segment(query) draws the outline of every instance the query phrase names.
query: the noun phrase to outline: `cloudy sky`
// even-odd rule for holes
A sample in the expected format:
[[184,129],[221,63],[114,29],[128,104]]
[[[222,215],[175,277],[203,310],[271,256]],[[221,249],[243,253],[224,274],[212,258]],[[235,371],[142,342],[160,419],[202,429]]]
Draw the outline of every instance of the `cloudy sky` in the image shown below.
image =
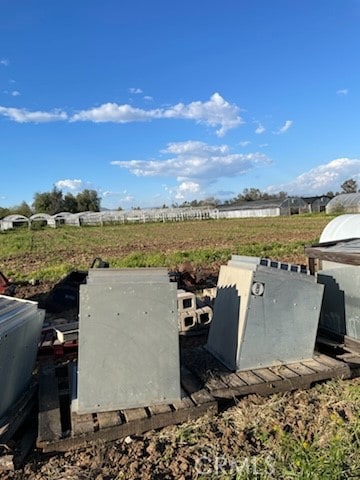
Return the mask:
[[313,195],[339,190],[344,179],[355,178],[360,185],[360,28],[360,2],[356,0],[306,0],[295,2],[284,0],[173,0],[85,0],[53,2],[46,0],[3,0],[0,7],[0,156],[3,174],[0,189],[0,206],[14,206],[24,200],[31,204],[35,192],[49,191],[55,186],[75,194],[85,188],[97,189],[104,208],[148,207],[214,196],[222,200],[234,197],[244,189],[253,187],[270,192],[286,191],[290,194]]

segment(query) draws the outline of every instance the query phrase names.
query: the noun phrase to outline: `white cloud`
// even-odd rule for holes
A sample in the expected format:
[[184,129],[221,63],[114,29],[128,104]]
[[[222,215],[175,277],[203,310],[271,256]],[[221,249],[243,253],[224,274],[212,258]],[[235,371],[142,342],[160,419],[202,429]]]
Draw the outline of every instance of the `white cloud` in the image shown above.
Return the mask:
[[0,65],[4,66],[8,66],[9,64],[9,60],[5,58],[1,59],[0,60]]
[[293,123],[293,121],[291,120],[286,120],[283,126],[273,133],[279,135],[277,134],[282,134],[289,130]]
[[35,111],[29,111],[25,109],[19,109],[10,107],[6,107],[0,106],[0,115],[4,116],[16,122],[21,123],[45,123],[55,121],[62,121],[67,119],[68,117],[66,113],[59,110],[55,110],[51,112]]
[[102,197],[105,198],[113,197],[117,197],[116,201],[119,202],[127,203],[132,202],[135,198],[134,196],[129,194],[127,190],[122,191],[124,192],[106,191],[102,191],[100,192]]
[[336,91],[337,95],[342,96],[346,96],[349,92],[349,90],[347,89],[340,89]]
[[132,94],[139,94],[143,93],[143,90],[139,88],[137,88],[131,87],[130,89],[129,87],[129,92]]
[[[113,161],[111,164],[127,169],[134,175],[142,177],[169,177],[175,179],[178,183],[176,190],[176,198],[182,198],[188,195],[198,193],[208,185],[214,183],[220,178],[231,178],[245,174],[261,165],[266,165],[271,163],[270,159],[262,153],[257,152],[245,154],[241,153],[232,153],[227,145],[214,146],[198,141],[188,141],[168,144],[166,148],[159,153],[168,155],[165,159]],[[175,191],[165,187],[170,194]]]
[[[70,122],[83,121],[88,121],[96,123],[114,122],[115,123],[123,123],[151,121],[157,119],[186,119],[194,121],[197,123],[217,128],[216,133],[221,138],[228,130],[236,127],[243,123],[242,119],[239,115],[240,110],[238,106],[232,105],[222,98],[218,93],[214,93],[207,102],[195,101],[188,104],[179,103],[175,105],[163,108],[147,109],[137,108],[128,104],[106,103],[94,108],[80,111],[71,116],[59,109],[47,112],[43,111],[29,111],[25,108],[21,109],[9,107],[0,106],[0,115],[7,117],[19,123],[25,123],[29,122],[40,123],[69,120]],[[14,91],[15,95],[20,92]]]
[[239,144],[240,146],[245,147],[249,145],[250,144],[252,143],[249,141],[241,141]]
[[18,96],[20,96],[21,95],[19,91],[15,90],[11,92],[11,95],[15,97]]
[[219,137],[223,136],[228,130],[236,127],[244,122],[239,115],[239,107],[232,105],[222,98],[220,94],[214,93],[207,102],[195,101],[188,104],[179,103],[173,106],[148,110],[133,107],[127,104],[107,103],[93,109],[80,111],[71,117],[71,121],[91,121],[97,123],[103,122],[126,123],[138,121],[148,121],[156,119],[165,119],[169,118],[178,119],[188,119],[212,127],[220,127],[215,131]]
[[258,125],[256,129],[255,128],[255,133],[257,134],[261,134],[265,132],[266,130],[264,126],[260,123],[258,123]]
[[60,189],[66,189],[75,191],[78,190],[84,186],[84,182],[82,180],[78,179],[63,179],[65,180],[60,180],[55,183],[55,186]]
[[153,97],[151,96],[146,95],[146,96],[143,97],[145,101],[153,101]]
[[270,186],[267,190],[271,192],[286,191],[290,194],[299,195],[320,195],[329,191],[339,191],[342,183],[347,179],[352,178],[360,182],[360,159],[339,158],[314,168],[300,175],[290,182],[285,184]]

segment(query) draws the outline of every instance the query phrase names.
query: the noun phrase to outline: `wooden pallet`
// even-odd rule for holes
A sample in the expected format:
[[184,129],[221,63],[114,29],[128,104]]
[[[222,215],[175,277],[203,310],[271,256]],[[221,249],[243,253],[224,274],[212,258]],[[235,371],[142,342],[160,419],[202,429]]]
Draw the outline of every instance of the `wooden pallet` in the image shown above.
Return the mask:
[[27,418],[35,405],[37,390],[37,384],[35,380],[33,380],[27,389],[19,399],[6,414],[4,417],[0,418],[0,444],[3,445],[7,443],[21,426]]
[[269,368],[260,368],[234,373],[226,368],[203,347],[199,347],[192,350],[188,349],[182,351],[182,363],[188,371],[198,378],[202,386],[214,397],[220,401],[241,397],[250,394],[257,394],[265,396],[274,393],[294,390],[304,388],[308,388],[314,383],[334,378],[351,378],[351,372],[348,364],[322,354],[315,354],[313,359]]
[[[32,413],[35,407],[37,398],[37,382],[33,379],[29,386],[19,399],[5,415],[0,420],[0,471],[13,470],[21,465],[25,457],[35,442],[35,437],[34,433],[35,429],[25,429],[20,436],[19,431],[23,430],[23,427]],[[15,440],[14,442],[15,437],[20,437]]]
[[332,357],[345,363],[349,366],[351,373],[351,378],[355,378],[360,376],[360,342],[349,337],[338,338],[321,335],[317,337],[317,348],[321,351]]
[[186,421],[193,420],[207,413],[212,414],[217,413],[217,402],[207,390],[201,388],[200,383],[187,371],[182,372],[182,399],[167,405],[159,405],[100,413],[78,415],[70,411],[69,381],[67,368],[49,365],[43,367],[40,374],[39,403],[39,427],[37,445],[44,452],[59,451],[66,451],[74,447],[84,446],[87,442],[99,440],[106,441],[112,441],[132,435],[138,435],[147,431],[181,423]]

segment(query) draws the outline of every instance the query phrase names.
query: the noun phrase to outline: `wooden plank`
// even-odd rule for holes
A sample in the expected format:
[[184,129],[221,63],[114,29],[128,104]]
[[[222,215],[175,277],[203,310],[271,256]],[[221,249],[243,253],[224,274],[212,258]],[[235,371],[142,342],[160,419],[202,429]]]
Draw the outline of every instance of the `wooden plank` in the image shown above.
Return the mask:
[[233,390],[237,390],[239,388],[243,387],[247,385],[245,381],[240,378],[236,373],[231,373],[233,374],[229,374],[225,375],[223,379],[226,384]]
[[261,368],[259,369],[254,369],[253,371],[254,373],[265,381],[268,382],[273,382],[281,380],[281,377],[280,377],[267,368]]
[[99,426],[100,429],[109,427],[121,424],[122,422],[121,418],[120,413],[119,411],[114,411],[110,412],[105,412],[97,413],[97,419]]
[[315,372],[313,369],[309,368],[305,365],[300,363],[294,363],[292,364],[288,364],[287,366],[288,368],[296,373],[301,376],[306,376],[314,374]]
[[154,405],[149,407],[149,410],[152,415],[156,415],[164,413],[167,413],[172,411],[171,407],[167,404],[162,404],[164,405]]
[[133,408],[124,410],[123,411],[124,416],[127,422],[135,422],[143,419],[148,418],[147,411],[143,408]]
[[53,365],[45,366],[40,370],[39,389],[39,414],[38,418],[39,422],[39,435],[38,437],[40,441],[52,441],[60,438],[62,433],[61,427],[60,410],[58,388],[58,380],[55,375],[55,369]]
[[336,369],[336,368],[340,367],[341,363],[337,360],[333,358],[323,354],[316,354],[314,357],[315,360],[320,363],[328,367]]
[[190,408],[195,406],[195,404],[187,394],[184,389],[181,389],[181,399],[174,401],[172,404],[176,411],[177,410],[181,410],[185,408]]
[[307,367],[310,368],[316,372],[327,372],[330,370],[329,366],[325,365],[322,363],[314,359],[310,359],[302,362],[301,363]]
[[[79,436],[66,438],[52,442],[39,442],[38,446],[42,449],[44,453],[49,452],[64,452],[75,447],[85,446],[87,442],[100,440],[105,441],[113,441],[131,435],[139,435],[147,431],[196,419],[205,414],[214,414],[218,412],[217,404],[214,400],[212,403],[201,404],[187,408],[177,410],[148,417],[127,422],[111,427],[83,434]],[[130,409],[125,411],[129,412]]]
[[74,412],[71,412],[71,432],[73,436],[75,436],[94,431],[94,419],[92,414],[78,414]]
[[214,398],[212,394],[209,393],[206,389],[202,388],[201,384],[198,380],[186,367],[182,366],[181,369],[181,384],[184,389],[189,395],[197,405],[202,405],[202,404],[214,402]]
[[299,376],[299,374],[294,371],[290,369],[285,365],[280,365],[282,366],[271,367],[270,369],[277,375],[285,379],[291,379]]
[[256,375],[253,371],[247,370],[249,371],[241,371],[237,372],[238,377],[248,385],[255,385],[259,384],[264,383],[264,380]]
[[354,352],[360,354],[360,341],[351,337],[345,336],[344,339],[344,343],[345,347]]

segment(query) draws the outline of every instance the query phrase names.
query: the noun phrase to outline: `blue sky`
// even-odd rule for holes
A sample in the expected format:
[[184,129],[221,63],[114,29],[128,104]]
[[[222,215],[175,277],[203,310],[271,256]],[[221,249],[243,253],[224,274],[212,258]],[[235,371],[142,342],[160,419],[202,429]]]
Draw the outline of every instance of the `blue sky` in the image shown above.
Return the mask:
[[253,187],[270,192],[286,191],[290,194],[312,195],[339,190],[344,179],[355,178],[360,185],[360,0],[221,0],[75,0],[0,0],[0,159],[3,173],[0,191],[0,206],[12,206],[25,201],[32,204],[34,192],[50,191],[55,186],[75,194],[85,188],[97,189],[104,208],[152,207],[214,196],[222,200],[234,197],[244,189]]

